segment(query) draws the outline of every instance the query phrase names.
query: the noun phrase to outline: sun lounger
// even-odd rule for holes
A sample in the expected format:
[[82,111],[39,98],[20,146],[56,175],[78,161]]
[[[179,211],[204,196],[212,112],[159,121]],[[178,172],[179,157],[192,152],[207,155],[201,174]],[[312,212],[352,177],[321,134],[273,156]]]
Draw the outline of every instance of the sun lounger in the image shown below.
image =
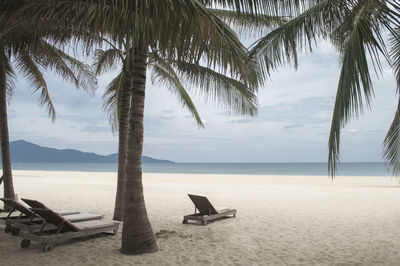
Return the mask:
[[[28,209],[17,201],[8,199],[1,199],[7,204],[12,207],[19,211],[23,215],[15,218],[11,217],[5,218],[6,229],[5,230],[6,232],[10,232],[14,235],[18,235],[21,230],[30,231],[37,231],[41,229],[43,222],[43,218],[37,216],[35,212],[30,209]],[[65,211],[61,212],[56,212],[62,216],[66,219],[71,222],[77,222],[93,220],[99,220],[103,218],[103,215],[99,214],[89,213],[80,213],[77,211]],[[45,209],[49,209],[42,203],[34,200],[22,199],[31,206],[40,206]],[[46,229],[51,229],[52,225],[48,225]],[[25,218],[18,218],[23,217]]]
[[[37,208],[48,209],[48,207],[43,204],[43,203],[36,200],[27,199],[23,198],[20,199],[25,202],[27,204],[32,208]],[[75,214],[79,214],[80,213],[79,211],[69,210],[63,210],[59,211],[55,211],[62,216]]]
[[[7,233],[11,231],[11,227],[10,227],[13,223],[26,222],[33,222],[40,221],[43,219],[36,217],[35,213],[21,204],[17,201],[13,200],[14,199],[1,198],[0,200],[1,200],[6,204],[12,208],[11,210],[6,217],[4,217],[0,218],[1,222],[6,225],[5,232]],[[16,211],[20,212],[20,214],[16,216],[12,216],[12,214]]]
[[[114,221],[108,221],[100,220],[72,223],[56,213],[48,209],[37,209],[33,208],[32,210],[43,218],[44,220],[43,228],[38,232],[21,232],[20,236],[22,237],[21,246],[23,248],[29,247],[32,241],[38,242],[42,247],[43,252],[50,251],[54,245],[71,239],[95,235],[103,233],[116,235],[119,227],[119,223]],[[47,224],[51,224],[55,226],[55,229],[45,229]]]
[[194,214],[185,215],[183,219],[183,224],[187,224],[189,220],[200,221],[202,225],[206,225],[210,221],[230,217],[236,217],[236,209],[229,208],[225,207],[214,207],[207,198],[207,197],[189,194],[188,195],[190,199],[191,199],[195,206],[195,210]]

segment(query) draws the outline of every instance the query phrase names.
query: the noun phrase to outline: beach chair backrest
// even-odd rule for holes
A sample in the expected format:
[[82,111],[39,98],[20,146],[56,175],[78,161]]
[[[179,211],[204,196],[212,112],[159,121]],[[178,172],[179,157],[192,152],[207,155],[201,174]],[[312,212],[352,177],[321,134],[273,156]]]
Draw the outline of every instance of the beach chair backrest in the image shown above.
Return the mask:
[[217,212],[211,203],[207,198],[207,197],[196,195],[188,194],[189,198],[191,199],[195,206],[199,211],[201,215],[208,215],[217,214]]
[[62,232],[76,232],[81,230],[78,228],[70,222],[62,217],[58,214],[49,209],[32,208],[32,210],[43,218],[44,218],[46,222],[54,225],[58,227],[61,233]]
[[31,207],[34,208],[44,209],[48,209],[44,204],[36,200],[27,199],[23,198],[20,199],[23,201]]
[[1,198],[0,201],[1,199],[4,203],[18,211],[30,218],[35,216],[34,212],[33,212],[17,201],[12,199],[5,198]]

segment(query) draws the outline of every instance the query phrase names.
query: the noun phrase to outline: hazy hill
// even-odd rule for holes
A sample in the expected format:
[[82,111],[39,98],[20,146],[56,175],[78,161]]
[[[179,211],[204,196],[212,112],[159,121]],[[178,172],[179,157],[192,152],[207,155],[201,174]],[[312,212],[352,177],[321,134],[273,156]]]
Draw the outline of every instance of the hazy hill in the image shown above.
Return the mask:
[[[40,162],[69,163],[112,163],[118,161],[118,154],[112,154],[105,156],[93,153],[84,152],[72,149],[59,149],[44,147],[22,140],[18,140],[10,142],[10,148],[11,158],[12,162]],[[164,160],[160,160],[145,156],[142,157],[143,162],[150,163],[173,163],[172,161]],[[1,153],[0,156],[1,159]]]

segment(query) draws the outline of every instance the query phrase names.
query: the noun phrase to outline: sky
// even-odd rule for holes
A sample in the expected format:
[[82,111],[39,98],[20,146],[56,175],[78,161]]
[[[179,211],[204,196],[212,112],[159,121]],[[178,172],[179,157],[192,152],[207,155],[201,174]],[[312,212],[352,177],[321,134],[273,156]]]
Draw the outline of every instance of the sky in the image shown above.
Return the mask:
[[[328,138],[339,73],[338,57],[336,52],[329,44],[321,42],[313,53],[302,53],[299,58],[299,67],[297,71],[290,66],[286,66],[271,74],[271,78],[258,90],[259,112],[256,117],[244,117],[230,113],[214,104],[205,102],[202,97],[190,91],[205,126],[204,130],[198,127],[194,119],[173,94],[163,85],[153,84],[148,77],[145,111],[144,155],[179,162],[326,162],[328,155]],[[107,85],[118,72],[100,75],[98,89],[94,95],[89,95],[58,78],[54,73],[45,73],[57,114],[57,119],[53,124],[43,108],[38,107],[39,95],[32,92],[23,78],[19,77],[16,83],[16,89],[9,106],[9,128],[11,141],[22,139],[43,146],[58,148],[71,148],[105,155],[118,152],[118,136],[112,134],[107,115],[102,108],[102,95]],[[393,74],[388,65],[384,65],[384,71],[378,78],[372,72],[375,95],[370,111],[366,108],[363,116],[347,124],[342,132],[340,160],[344,162],[382,162],[382,143],[394,116],[398,98]]]

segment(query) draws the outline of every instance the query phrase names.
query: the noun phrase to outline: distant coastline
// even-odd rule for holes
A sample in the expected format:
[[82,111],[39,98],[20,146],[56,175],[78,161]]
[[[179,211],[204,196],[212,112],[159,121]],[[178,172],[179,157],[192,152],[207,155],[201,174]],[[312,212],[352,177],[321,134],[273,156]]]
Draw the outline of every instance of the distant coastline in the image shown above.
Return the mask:
[[[61,171],[103,172],[116,172],[118,165],[118,154],[112,154],[105,156],[94,153],[89,153],[71,149],[59,149],[44,147],[22,140],[10,142],[12,166],[13,170]],[[328,172],[327,163],[178,163],[167,160],[161,160],[145,156],[143,155],[142,160],[143,173],[165,173],[188,174],[213,174],[254,175],[283,175],[316,176],[328,176]],[[375,163],[341,163],[338,168],[337,176],[391,176],[391,174],[383,163],[377,162]]]
[[[144,162],[142,166],[144,173],[158,173],[181,174],[189,174],[236,175],[259,175],[288,176],[292,175],[299,176],[326,176],[328,179],[328,172],[327,163],[153,163],[148,163]],[[116,172],[118,164],[116,163],[13,163],[12,170],[60,171],[98,172]],[[341,163],[338,168],[337,176],[384,176],[390,178],[391,174],[383,163]]]
[[[23,140],[19,140],[10,142],[10,151],[12,163],[114,163],[118,162],[118,154],[116,153],[104,156],[94,153],[84,152],[73,149],[58,149],[40,146]],[[142,161],[146,163],[163,163],[172,164],[175,162],[168,160],[161,160],[146,156],[142,156]]]

